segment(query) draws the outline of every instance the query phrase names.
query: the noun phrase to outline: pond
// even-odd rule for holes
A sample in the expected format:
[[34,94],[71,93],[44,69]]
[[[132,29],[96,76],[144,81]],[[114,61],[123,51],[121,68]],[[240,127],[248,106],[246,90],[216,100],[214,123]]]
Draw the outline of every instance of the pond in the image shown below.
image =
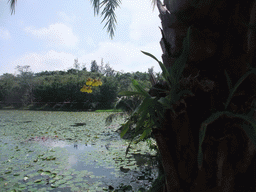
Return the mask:
[[133,146],[125,158],[125,151],[129,141],[123,140],[116,131],[125,120],[124,118],[120,117],[114,121],[110,126],[105,125],[105,118],[112,113],[105,112],[57,112],[10,110],[0,110],[0,187],[1,191],[88,191],[94,192],[109,191],[146,191],[150,188],[151,184],[157,176],[157,168],[153,163],[156,153],[155,151],[151,151],[145,142],[141,142]]

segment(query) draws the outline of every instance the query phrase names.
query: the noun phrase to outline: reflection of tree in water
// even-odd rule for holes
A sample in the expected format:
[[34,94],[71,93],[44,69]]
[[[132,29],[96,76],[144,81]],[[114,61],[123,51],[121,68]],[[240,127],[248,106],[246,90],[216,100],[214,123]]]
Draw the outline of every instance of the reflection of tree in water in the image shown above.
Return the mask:
[[74,148],[77,149],[78,147],[78,145],[76,144],[74,144]]

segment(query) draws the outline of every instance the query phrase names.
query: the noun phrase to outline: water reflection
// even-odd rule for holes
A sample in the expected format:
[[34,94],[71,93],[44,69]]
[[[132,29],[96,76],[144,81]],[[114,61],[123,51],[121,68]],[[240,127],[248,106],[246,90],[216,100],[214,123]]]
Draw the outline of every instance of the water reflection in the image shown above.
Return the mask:
[[[134,170],[127,167],[126,168],[124,164],[120,164],[121,161],[115,161],[115,162],[112,168],[104,167],[107,165],[99,165],[98,160],[89,155],[95,152],[103,152],[102,154],[108,153],[115,149],[119,149],[123,148],[125,151],[125,146],[121,145],[115,145],[114,143],[106,142],[101,141],[101,145],[93,144],[84,144],[75,142],[73,144],[69,142],[55,138],[36,137],[28,142],[37,142],[40,146],[44,146],[47,148],[62,148],[66,150],[65,154],[67,154],[67,162],[66,160],[65,170],[72,169],[77,171],[81,171],[85,170],[92,173],[95,176],[101,178],[87,178],[88,183],[92,183],[100,181],[103,183],[102,188],[110,185],[117,189],[121,183],[128,185],[132,185],[133,189],[137,189],[143,186],[148,186],[152,179],[157,177],[157,169],[153,167],[153,175],[149,174],[149,170],[151,173],[151,168],[147,171],[147,163],[149,166],[149,157],[145,156],[146,155],[134,154],[130,158],[130,160],[138,165],[138,169]],[[104,155],[101,156],[104,158]]]

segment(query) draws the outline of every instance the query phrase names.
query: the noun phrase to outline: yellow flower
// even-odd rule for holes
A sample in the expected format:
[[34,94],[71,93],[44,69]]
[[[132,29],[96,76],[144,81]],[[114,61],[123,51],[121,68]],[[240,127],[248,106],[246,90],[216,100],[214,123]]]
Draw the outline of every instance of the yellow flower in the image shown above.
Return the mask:
[[96,81],[98,82],[98,86],[101,86],[102,84],[101,80],[99,79]]
[[88,78],[86,82],[86,85],[91,85],[93,82],[91,78]]
[[90,85],[94,86],[98,86],[98,81],[95,79],[94,79],[92,84]]
[[87,92],[87,86],[84,85],[80,90],[82,92]]
[[92,91],[91,87],[88,87],[88,88],[87,92],[90,93],[92,93]]

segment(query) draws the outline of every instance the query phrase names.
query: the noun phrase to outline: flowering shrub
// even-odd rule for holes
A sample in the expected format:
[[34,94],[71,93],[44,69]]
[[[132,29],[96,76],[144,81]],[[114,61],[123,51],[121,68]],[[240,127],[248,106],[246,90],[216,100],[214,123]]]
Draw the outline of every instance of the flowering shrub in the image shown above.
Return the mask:
[[90,88],[100,86],[102,85],[102,83],[100,79],[94,79],[88,78],[86,82],[86,86],[85,84],[80,90],[82,92],[92,93],[92,89]]

